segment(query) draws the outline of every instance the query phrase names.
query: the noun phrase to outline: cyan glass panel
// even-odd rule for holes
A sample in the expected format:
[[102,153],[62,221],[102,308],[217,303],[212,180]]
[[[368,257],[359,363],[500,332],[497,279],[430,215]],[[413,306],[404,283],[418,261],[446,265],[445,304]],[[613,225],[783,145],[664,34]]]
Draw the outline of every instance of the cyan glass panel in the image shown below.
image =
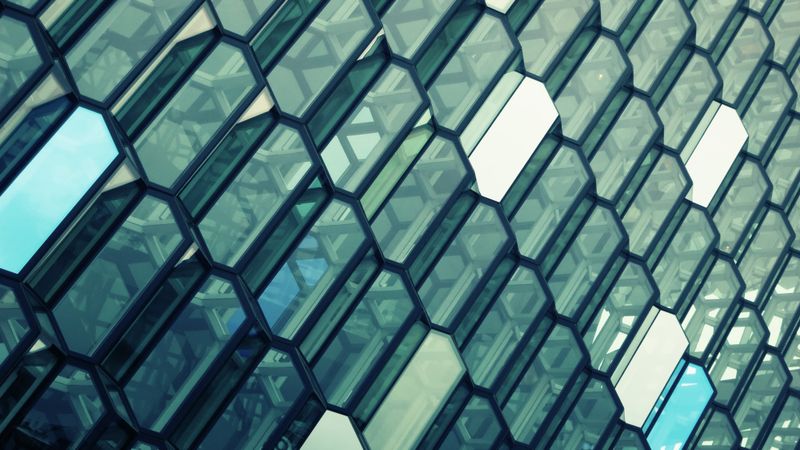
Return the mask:
[[518,266],[514,273],[482,320],[478,327],[462,352],[464,361],[475,384],[488,388],[492,386],[500,373],[510,361],[511,356],[531,329],[535,328],[537,324],[536,319],[547,304],[546,294],[533,269],[523,266]]
[[234,266],[242,255],[259,235],[309,171],[312,165],[311,156],[299,132],[295,129],[280,123],[264,141],[199,224],[199,229],[214,259],[229,266]]
[[6,15],[0,15],[0,110],[6,107],[11,98],[15,96],[23,85],[27,82],[43,63],[43,59],[39,54],[28,26],[23,22]]
[[577,141],[581,140],[590,125],[601,111],[615,86],[626,70],[627,64],[617,44],[608,36],[600,35],[586,55],[554,102],[562,121],[562,129],[564,136]]
[[413,81],[410,71],[395,65],[390,65],[365,95],[361,102],[353,111],[332,139],[322,151],[322,158],[335,185],[350,192],[355,192],[375,170],[381,159],[392,150],[392,146],[402,130],[422,105],[422,96]]
[[89,373],[73,366],[65,366],[25,417],[20,425],[20,429],[33,437],[41,443],[56,448],[75,448],[88,433],[101,417],[106,412],[96,388]]
[[554,297],[557,311],[563,315],[572,317],[582,309],[582,301],[589,292],[600,273],[613,262],[613,257],[624,236],[624,231],[620,226],[617,218],[613,211],[604,206],[598,206],[593,211],[548,279],[548,285]]
[[572,377],[582,359],[580,347],[575,336],[569,327],[557,324],[522,376],[506,403],[502,408],[502,413],[509,425],[511,433],[516,441],[529,444],[540,429],[545,419],[550,413],[564,389],[571,389],[566,384]]
[[670,450],[684,447],[690,434],[713,395],[713,388],[702,366],[690,363],[685,368],[647,436],[647,441],[653,449],[662,450]]
[[418,243],[422,235],[437,217],[446,203],[456,194],[457,187],[462,184],[467,176],[467,168],[454,143],[437,135],[431,142],[392,195],[371,225],[377,241],[387,259],[399,262],[403,262]]
[[613,201],[622,189],[634,166],[643,156],[654,136],[658,128],[654,110],[642,97],[633,96],[620,115],[611,127],[610,131],[591,158],[590,165],[596,179],[596,190],[598,195]]
[[651,92],[656,81],[667,67],[688,36],[691,22],[681,0],[665,0],[660,3],[643,30],[638,36],[628,53],[633,69],[634,86],[646,92]]
[[164,201],[148,196],[143,199],[64,295],[54,309],[54,315],[68,345],[72,350],[85,354],[92,354],[108,332],[136,301],[139,295],[177,248],[183,239],[170,207]]
[[212,0],[212,3],[221,23],[222,27],[239,35],[243,36],[247,35],[252,28],[262,17],[266,13],[274,7],[278,2],[278,0]]
[[371,448],[390,450],[411,450],[415,447],[452,392],[465,370],[464,366],[450,337],[437,331],[430,331],[376,411],[364,430],[364,437]]
[[313,371],[329,403],[345,408],[356,390],[362,386],[368,373],[384,355],[402,327],[408,320],[415,308],[405,284],[399,275],[393,272],[383,271],[375,280],[356,307],[347,318],[343,326],[330,342],[313,367]]
[[290,255],[258,299],[262,311],[273,332],[282,337],[291,338],[305,322],[323,296],[337,278],[343,274],[344,267],[354,256],[365,240],[365,232],[357,218],[352,206],[335,199],[325,209],[299,245]]
[[510,239],[503,226],[498,210],[483,203],[479,203],[445,251],[426,280],[419,289],[419,296],[432,322],[444,326],[450,326],[461,311],[465,303],[477,285],[499,256],[502,248]]
[[119,153],[101,114],[79,107],[55,133],[0,196],[0,268],[18,273],[67,215],[81,200],[93,184]]
[[168,32],[176,21],[192,2],[188,0],[171,0],[169,1],[127,1],[115,2],[68,53],[66,59],[80,92],[93,99],[102,102],[121,81]]
[[468,114],[485,91],[490,88],[492,83],[511,55],[514,49],[511,37],[500,19],[492,15],[484,14],[477,22],[434,81],[428,90],[434,117],[438,124],[450,130],[457,130]]
[[592,367],[602,372],[606,372],[614,367],[618,359],[622,355],[621,351],[630,340],[634,331],[654,294],[654,288],[646,274],[646,269],[640,264],[632,261],[628,261],[619,278],[614,284],[588,328],[583,333],[583,340],[589,350]]
[[200,444],[199,449],[204,450],[230,449],[243,450],[263,447],[292,407],[296,405],[305,389],[304,384],[289,354],[278,350],[270,349],[236,394],[221,416],[216,420],[208,434]]
[[519,33],[518,39],[521,45],[525,68],[530,73],[540,77],[544,76],[577,30],[580,24],[593,6],[593,2],[589,0],[545,0],[535,12],[528,22]]
[[655,164],[647,179],[640,188],[635,197],[622,218],[622,222],[629,236],[629,248],[632,253],[642,256],[646,255],[655,241],[664,224],[671,216],[677,204],[688,190],[688,181],[682,170],[680,159],[664,152]]
[[347,61],[351,59],[375,26],[366,5],[363,0],[334,0],[327,3],[303,33],[294,42],[267,77],[267,81],[278,105],[282,111],[295,116],[302,116],[306,110],[333,79]]
[[589,181],[590,174],[576,148],[568,146],[561,146],[540,177],[536,180],[534,185],[510,221],[511,227],[516,237],[521,254],[536,260],[540,257],[540,253],[561,223],[568,218],[567,213],[581,197],[581,195]]
[[175,415],[181,405],[200,379],[204,375],[234,334],[240,329],[245,319],[245,313],[233,287],[228,281],[217,277],[211,277],[200,289],[191,302],[186,305],[167,331],[124,387],[124,391],[140,425],[146,428],[158,431]]
[[387,40],[391,49],[398,55],[411,60],[422,45],[455,2],[455,0],[406,0],[404,1],[395,1],[381,19]]
[[4,363],[9,354],[14,350],[30,329],[19,303],[17,296],[11,288],[0,285],[0,366]]
[[218,44],[137,140],[133,145],[150,181],[169,188],[203,150],[206,145],[256,87],[256,81],[241,49],[224,42]]

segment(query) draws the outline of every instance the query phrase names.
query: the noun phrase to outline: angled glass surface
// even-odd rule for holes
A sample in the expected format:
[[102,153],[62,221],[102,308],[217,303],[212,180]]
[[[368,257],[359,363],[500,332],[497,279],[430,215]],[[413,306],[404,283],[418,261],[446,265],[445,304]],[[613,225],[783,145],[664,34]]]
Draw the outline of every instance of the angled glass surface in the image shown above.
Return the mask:
[[199,228],[214,259],[227,265],[234,266],[313,166],[308,148],[297,130],[284,124],[279,124],[259,147],[200,223]]
[[281,110],[294,116],[302,116],[310,105],[315,101],[325,87],[329,85],[341,68],[353,55],[375,26],[367,6],[363,0],[332,0],[325,5],[307,28],[294,42],[277,64],[267,76],[267,80],[276,101]]
[[450,337],[437,331],[430,331],[412,357],[408,364],[367,425],[364,430],[364,437],[371,448],[379,448],[389,450],[413,449],[426,429],[455,387],[465,370],[464,366]]
[[123,388],[140,425],[149,429],[160,431],[177,412],[180,406],[220,354],[223,349],[244,323],[245,315],[240,301],[229,281],[216,277],[211,277],[194,297],[183,309],[152,351]]
[[75,351],[85,354],[93,353],[106,335],[137,300],[139,295],[184,240],[169,205],[162,200],[149,196],[141,201],[63,296],[54,309],[54,315],[68,346]]
[[115,2],[69,52],[66,59],[81,93],[97,101],[103,101],[118,84],[168,32],[178,19],[190,6],[191,0],[178,0],[159,2]]
[[713,395],[713,387],[702,366],[688,363],[680,375],[648,434],[647,441],[653,449],[664,450],[671,450],[677,448],[684,448],[689,436]]
[[19,272],[56,228],[87,193],[90,188],[119,153],[101,114],[79,107],[68,118],[0,196],[0,268],[13,272]]

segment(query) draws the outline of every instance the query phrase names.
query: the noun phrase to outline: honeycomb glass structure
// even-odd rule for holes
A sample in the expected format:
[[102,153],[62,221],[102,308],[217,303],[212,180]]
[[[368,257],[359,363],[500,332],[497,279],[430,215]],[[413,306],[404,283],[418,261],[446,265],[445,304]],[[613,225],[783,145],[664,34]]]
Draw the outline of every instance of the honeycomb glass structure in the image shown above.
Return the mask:
[[252,450],[773,449],[800,449],[800,0],[0,0],[0,449]]

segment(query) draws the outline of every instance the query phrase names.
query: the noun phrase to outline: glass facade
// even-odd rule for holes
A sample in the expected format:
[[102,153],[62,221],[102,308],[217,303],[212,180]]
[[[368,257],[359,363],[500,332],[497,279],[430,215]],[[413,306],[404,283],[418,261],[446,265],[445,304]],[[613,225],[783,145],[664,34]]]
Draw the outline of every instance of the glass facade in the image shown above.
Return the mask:
[[0,0],[0,449],[303,449],[307,450],[462,449],[797,449],[800,440],[800,0]]

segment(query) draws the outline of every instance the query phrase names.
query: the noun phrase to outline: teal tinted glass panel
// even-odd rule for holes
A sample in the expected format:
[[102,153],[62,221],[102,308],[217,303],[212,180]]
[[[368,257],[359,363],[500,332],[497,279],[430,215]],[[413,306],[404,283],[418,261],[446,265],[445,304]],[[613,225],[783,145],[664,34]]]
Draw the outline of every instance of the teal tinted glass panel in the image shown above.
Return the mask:
[[83,197],[119,153],[101,114],[79,107],[69,117],[0,196],[0,268],[15,272],[20,271],[33,255]]
[[582,300],[590,290],[593,284],[601,273],[613,260],[612,256],[622,241],[624,231],[619,225],[616,215],[610,210],[604,207],[597,207],[591,214],[553,272],[548,278],[548,285],[553,293],[555,299],[557,311],[566,316],[572,316],[580,309]]
[[404,180],[400,184],[373,222],[371,227],[385,256],[394,261],[403,262],[418,243],[423,233],[438,216],[447,201],[454,196],[456,189],[467,178],[467,167],[459,155],[459,150],[452,141],[437,136],[430,143]]
[[271,349],[263,358],[227,407],[222,415],[199,446],[201,450],[262,448],[289,411],[298,401],[305,388],[290,355],[282,351]]
[[271,10],[274,6],[278,4],[279,0],[211,0],[222,26],[226,29],[240,35],[245,36],[265,13]]
[[450,337],[437,331],[430,331],[364,430],[364,437],[370,447],[390,450],[413,449],[429,424],[455,387],[457,382],[465,370],[457,351]]
[[104,413],[105,409],[95,386],[89,373],[73,366],[66,366],[59,374],[25,417],[21,425],[22,429],[34,436],[42,442],[57,448],[75,448],[101,417]]
[[522,48],[525,69],[533,75],[544,76],[579,28],[580,24],[593,6],[593,2],[588,0],[545,0],[520,32],[518,38]]
[[0,366],[4,363],[6,359],[24,337],[30,328],[20,306],[19,300],[15,292],[6,286],[0,285]]
[[67,61],[81,93],[98,101],[104,101],[109,94],[118,84],[144,57],[154,46],[158,40],[164,37],[178,18],[191,4],[190,0],[170,1],[115,2],[70,51],[67,55]]
[[428,90],[432,110],[437,123],[450,130],[458,129],[466,116],[484,92],[490,87],[493,80],[511,55],[514,48],[511,38],[499,18],[485,14],[477,22]]
[[760,60],[765,54],[770,43],[769,35],[760,20],[753,16],[748,15],[737,32],[731,44],[727,49],[718,64],[719,73],[723,81],[721,95],[723,100],[736,104],[741,100],[741,95]]
[[581,140],[587,129],[602,109],[617,83],[627,68],[627,64],[616,42],[605,35],[600,35],[561,92],[554,100],[555,105],[562,120],[562,127],[564,136],[576,140]]
[[702,366],[689,363],[677,381],[673,390],[647,436],[647,441],[653,449],[664,449],[683,448],[691,432],[713,395],[713,388]]
[[520,253],[533,259],[538,259],[542,250],[568,215],[568,211],[578,200],[590,177],[577,149],[569,146],[561,146],[542,175],[536,182],[511,219],[510,224],[518,242]]
[[708,59],[700,53],[694,53],[677,79],[675,87],[671,89],[658,109],[658,114],[664,126],[663,144],[676,151],[681,151],[684,144],[688,138],[689,131],[695,122],[705,110],[719,84],[718,76],[713,72],[713,67]]
[[567,386],[569,380],[578,368],[582,357],[576,338],[570,329],[562,325],[556,325],[522,377],[506,403],[502,408],[502,413],[508,423],[515,440],[529,444],[540,429],[545,419],[555,406],[558,399]]
[[356,389],[361,386],[368,371],[373,368],[392,342],[399,331],[414,310],[414,305],[405,284],[399,275],[393,272],[384,271],[375,280],[313,367],[313,371],[320,383],[323,391],[330,402],[344,408]]
[[17,92],[32,76],[42,64],[43,60],[38,51],[29,27],[23,22],[6,15],[1,15],[0,21],[0,109],[4,108]]
[[407,122],[411,120],[422,104],[421,94],[414,84],[410,72],[392,64],[378,79],[322,152],[322,158],[335,185],[351,192],[355,192],[391,149],[393,143]]
[[312,165],[310,154],[300,134],[296,129],[280,123],[259,147],[200,223],[199,228],[214,259],[230,266],[234,265],[253,242],[309,171]]
[[624,182],[637,162],[643,157],[648,145],[656,133],[658,126],[653,109],[646,101],[639,97],[633,97],[625,107],[607,135],[591,158],[590,166],[595,176],[597,194],[606,199],[615,199],[624,186]]
[[71,286],[54,309],[54,316],[70,349],[89,355],[94,351],[108,332],[136,301],[139,295],[177,248],[183,239],[170,207],[163,201],[149,196],[144,198]]
[[325,292],[342,273],[344,267],[355,255],[365,238],[365,233],[351,206],[337,200],[330,203],[260,296],[258,302],[265,317],[273,332],[287,338],[291,338],[305,322],[323,296]]
[[674,156],[664,153],[655,164],[651,172],[622,218],[622,222],[629,236],[629,248],[632,253],[644,256],[655,240],[662,226],[688,189],[688,179],[681,170],[680,160]]
[[230,282],[213,276],[203,286],[190,303],[186,305],[179,315],[124,388],[134,413],[140,424],[148,429],[159,430],[171,419],[187,396],[246,319],[240,302]]
[[630,340],[654,293],[654,287],[647,277],[645,268],[633,262],[629,261],[606,297],[600,309],[583,334],[583,340],[589,350],[592,366],[599,371],[605,372],[614,367],[615,363],[621,356],[620,351],[625,343]]
[[445,252],[419,290],[420,298],[433,322],[448,327],[461,311],[468,297],[500,253],[502,247],[509,239],[496,209],[481,203],[472,212],[466,222]]
[[392,50],[399,55],[409,59],[413,58],[421,46],[432,33],[434,29],[451,7],[455,4],[455,0],[439,0],[435,1],[425,0],[408,0],[400,2],[394,2],[390,8],[381,19],[388,43]]
[[173,97],[136,142],[134,146],[148,177],[154,182],[167,187],[171,186],[183,172],[201,152],[214,135],[242,104],[244,100],[255,88],[256,81],[241,49],[224,42],[217,46]]
[[691,22],[681,0],[665,0],[660,3],[644,29],[628,52],[634,72],[634,85],[648,93],[652,90],[656,81],[667,67],[689,33]]
[[535,320],[544,309],[547,304],[546,294],[535,273],[532,269],[520,265],[515,271],[495,302],[482,319],[480,324],[462,352],[463,358],[475,383],[480,386],[491,387],[498,375],[510,361],[511,356],[523,340],[531,328],[535,327]]
[[344,63],[350,59],[375,26],[363,0],[333,0],[325,5],[307,29],[295,41],[275,67],[267,76],[267,81],[278,105],[283,112],[300,117],[339,71]]

